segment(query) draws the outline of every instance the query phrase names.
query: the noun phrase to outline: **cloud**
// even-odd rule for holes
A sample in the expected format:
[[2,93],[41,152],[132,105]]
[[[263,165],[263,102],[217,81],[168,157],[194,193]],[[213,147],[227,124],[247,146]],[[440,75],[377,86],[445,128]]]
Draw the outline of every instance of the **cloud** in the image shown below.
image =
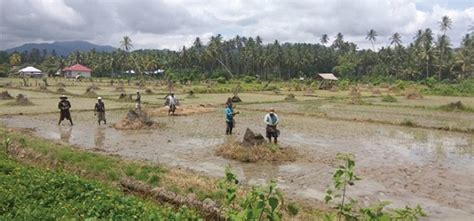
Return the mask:
[[343,33],[346,40],[352,40],[361,48],[371,48],[371,44],[364,39],[369,28],[378,32],[376,47],[388,45],[390,36],[395,32],[400,32],[404,43],[409,43],[418,29],[431,28],[435,33],[439,32],[438,22],[443,15],[448,15],[453,21],[453,28],[447,32],[454,46],[458,46],[462,37],[467,31],[468,26],[474,22],[474,5],[468,1],[454,1],[458,4],[440,1],[431,2],[410,0],[384,0],[362,1],[340,0],[327,1],[323,0],[301,0],[297,1],[287,0],[257,0],[253,1],[243,0],[224,1],[212,0],[125,0],[121,1],[99,0],[0,0],[0,50],[22,44],[21,43],[66,40],[86,40],[96,43],[118,46],[122,36],[127,35],[131,37],[136,48],[162,48],[179,49],[184,45],[189,46],[197,36],[206,41],[212,35],[220,33],[226,38],[236,36],[261,36],[265,42],[272,42],[276,39],[282,42],[304,42],[315,43],[319,41],[321,35],[327,34],[333,39],[338,32]]

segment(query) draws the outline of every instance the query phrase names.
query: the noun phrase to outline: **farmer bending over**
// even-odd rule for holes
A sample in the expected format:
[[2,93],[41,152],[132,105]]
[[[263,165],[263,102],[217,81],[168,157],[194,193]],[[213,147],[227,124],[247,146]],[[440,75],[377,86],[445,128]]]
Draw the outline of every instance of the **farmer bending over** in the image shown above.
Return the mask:
[[273,136],[274,140],[274,143],[277,144],[277,138],[279,135],[279,131],[277,128],[278,122],[279,124],[279,119],[273,108],[271,108],[269,113],[265,115],[264,122],[265,120],[266,128],[266,135],[269,140],[270,144],[271,143],[271,139]]
[[238,114],[240,112],[234,112],[232,105],[226,105],[225,111],[226,127],[226,135],[231,135],[232,133],[232,129],[233,129],[235,125],[234,116]]
[[68,119],[70,121],[71,127],[73,124],[69,109],[71,108],[71,104],[70,103],[65,95],[61,95],[60,97],[60,101],[58,104],[58,109],[60,109],[60,119],[58,123],[59,126],[64,119]]
[[95,114],[97,117],[98,123],[100,126],[102,120],[103,122],[104,120],[104,124],[106,124],[105,111],[105,104],[103,102],[101,97],[98,97],[98,101],[95,105],[94,112],[95,110]]

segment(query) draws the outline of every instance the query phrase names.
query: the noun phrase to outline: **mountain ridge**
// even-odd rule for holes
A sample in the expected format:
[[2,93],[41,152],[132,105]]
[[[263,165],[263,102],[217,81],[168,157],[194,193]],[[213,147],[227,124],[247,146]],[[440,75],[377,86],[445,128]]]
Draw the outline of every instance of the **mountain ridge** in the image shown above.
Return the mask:
[[86,52],[90,51],[94,49],[98,52],[111,52],[117,49],[113,47],[108,45],[99,45],[86,41],[78,40],[73,41],[57,41],[50,43],[26,43],[22,45],[4,50],[8,53],[12,53],[16,51],[16,52],[21,53],[25,51],[31,52],[34,48],[38,49],[41,55],[46,48],[47,55],[51,55],[55,50],[56,55],[61,56],[66,56],[75,51],[78,50],[82,52]]

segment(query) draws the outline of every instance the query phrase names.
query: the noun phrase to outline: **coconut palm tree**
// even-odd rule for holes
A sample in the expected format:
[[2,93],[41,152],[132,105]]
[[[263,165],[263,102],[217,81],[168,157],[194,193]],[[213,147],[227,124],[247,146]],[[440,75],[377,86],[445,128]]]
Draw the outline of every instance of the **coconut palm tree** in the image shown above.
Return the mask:
[[323,34],[320,40],[320,42],[324,45],[325,45],[329,42],[329,38],[327,34]]
[[121,47],[124,51],[129,52],[129,50],[133,48],[132,40],[128,36],[124,36],[122,40],[120,42]]
[[373,47],[374,52],[375,51],[374,44],[374,43],[376,40],[377,34],[375,30],[374,29],[370,29],[367,33],[366,39],[370,41]]
[[10,65],[12,66],[16,66],[20,64],[21,64],[22,60],[21,62],[21,58],[20,54],[16,53],[14,53],[10,56],[9,61]]
[[400,46],[401,42],[402,44],[401,35],[398,33],[396,32],[390,37],[391,45],[396,44],[394,45]]
[[[452,20],[447,16],[443,16],[441,21],[439,22],[440,28],[440,29],[443,33],[443,35],[438,39],[440,39],[439,43],[440,55],[440,60],[441,64],[439,65],[438,80],[441,80],[441,76],[442,68],[445,62],[443,61],[444,49],[447,48],[442,46],[446,46],[449,44],[448,39],[446,36],[446,34],[447,30],[452,28]],[[446,43],[448,44],[443,44]]]

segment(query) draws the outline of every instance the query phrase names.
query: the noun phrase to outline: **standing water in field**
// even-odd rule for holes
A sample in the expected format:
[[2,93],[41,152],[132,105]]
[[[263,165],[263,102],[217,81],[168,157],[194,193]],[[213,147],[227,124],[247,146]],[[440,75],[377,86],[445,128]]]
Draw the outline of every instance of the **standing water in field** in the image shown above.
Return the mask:
[[[227,137],[223,135],[224,127],[220,111],[179,117],[154,117],[155,121],[166,126],[153,130],[133,130],[121,131],[105,125],[97,126],[92,113],[74,113],[78,123],[73,127],[65,126],[59,127],[55,125],[56,115],[51,114],[28,116],[2,117],[0,121],[10,127],[31,128],[35,130],[35,135],[72,144],[85,149],[99,149],[107,153],[115,154],[133,159],[144,159],[172,166],[186,167],[213,176],[222,176],[225,166],[231,164],[241,181],[250,184],[260,184],[274,179],[289,197],[317,204],[323,199],[325,189],[331,181],[332,174],[338,164],[335,160],[335,154],[341,152],[354,153],[356,157],[356,171],[363,179],[348,189],[348,194],[365,203],[387,200],[392,202],[394,207],[422,205],[432,219],[444,220],[457,218],[464,219],[474,216],[474,150],[474,135],[469,133],[459,133],[356,122],[335,121],[301,116],[285,117],[280,126],[282,132],[281,145],[295,148],[299,156],[295,161],[276,164],[266,162],[246,163],[225,159],[215,155],[215,148],[226,142],[233,142],[242,138],[247,127],[258,133],[265,133],[261,112],[241,114],[234,136]],[[109,111],[108,116],[110,122],[118,122],[125,112]]]

